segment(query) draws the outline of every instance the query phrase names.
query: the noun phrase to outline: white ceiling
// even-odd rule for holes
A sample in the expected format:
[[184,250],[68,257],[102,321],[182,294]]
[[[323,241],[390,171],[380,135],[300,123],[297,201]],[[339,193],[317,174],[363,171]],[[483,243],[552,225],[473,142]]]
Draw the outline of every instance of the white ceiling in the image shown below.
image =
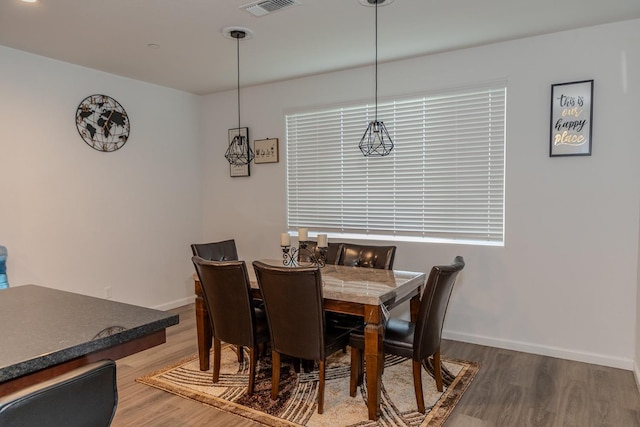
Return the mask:
[[[374,7],[365,7],[356,0],[298,0],[302,3],[261,17],[255,17],[239,7],[253,2],[249,0],[40,0],[32,4],[16,0],[0,0],[0,44],[9,47],[107,72],[198,94],[206,94],[235,88],[237,82],[236,41],[223,36],[222,30],[229,25],[251,29],[254,37],[240,42],[241,85],[246,86],[372,64],[374,60]],[[640,0],[396,0],[379,8],[378,55],[381,62],[480,45],[500,41],[630,19],[640,18]],[[159,49],[149,49],[148,44],[159,44]],[[571,45],[557,48],[570,49]]]

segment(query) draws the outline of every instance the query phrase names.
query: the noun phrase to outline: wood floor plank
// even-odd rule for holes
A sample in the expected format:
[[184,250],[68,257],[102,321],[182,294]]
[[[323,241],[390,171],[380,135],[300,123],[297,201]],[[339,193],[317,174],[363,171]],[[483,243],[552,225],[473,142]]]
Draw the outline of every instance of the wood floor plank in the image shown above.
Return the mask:
[[[640,427],[638,412],[640,408],[640,396],[632,372],[618,369],[548,357],[445,340],[442,349],[443,356],[480,362],[480,370],[470,388],[463,396],[452,415],[463,415],[486,422],[488,426],[575,426],[579,427],[594,426]],[[513,403],[516,399],[507,395],[506,389],[523,393],[519,401],[520,408],[514,409]],[[509,384],[518,385],[518,389],[508,388]],[[457,425],[446,423],[447,427]]]
[[[640,427],[640,396],[632,372],[623,370],[459,342],[444,340],[442,350],[442,356],[479,362],[480,370],[469,389],[463,396],[444,427],[518,427],[523,426],[580,427],[591,426]],[[167,343],[117,361],[119,401],[113,427],[164,427],[229,426],[250,427],[258,424],[238,416],[225,413],[205,405],[135,382],[136,378],[180,361],[197,353],[194,306],[188,305],[171,311],[180,315],[180,324],[167,329]]]

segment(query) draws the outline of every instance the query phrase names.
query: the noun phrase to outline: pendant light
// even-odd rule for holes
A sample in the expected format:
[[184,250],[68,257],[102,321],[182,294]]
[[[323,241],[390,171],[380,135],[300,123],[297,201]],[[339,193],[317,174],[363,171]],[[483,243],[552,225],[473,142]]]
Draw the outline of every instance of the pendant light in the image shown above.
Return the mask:
[[249,141],[245,135],[242,135],[240,121],[240,62],[239,45],[240,39],[244,39],[248,33],[244,30],[240,29],[231,29],[228,33],[230,37],[236,39],[237,49],[237,93],[238,121],[237,134],[230,143],[225,154],[225,157],[231,165],[241,166],[249,164],[254,158],[254,154],[249,145]]
[[370,4],[375,3],[375,113],[374,120],[370,122],[359,144],[359,147],[365,157],[376,156],[387,156],[393,149],[394,145],[383,122],[378,120],[377,114],[378,112],[378,4],[385,3],[385,0],[365,0]]

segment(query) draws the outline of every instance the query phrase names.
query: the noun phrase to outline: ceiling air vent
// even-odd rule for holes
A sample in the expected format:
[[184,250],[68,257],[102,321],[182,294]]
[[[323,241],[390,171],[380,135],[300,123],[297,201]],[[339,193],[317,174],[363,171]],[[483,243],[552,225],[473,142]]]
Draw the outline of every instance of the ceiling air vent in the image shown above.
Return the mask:
[[262,16],[293,6],[301,4],[298,0],[264,0],[251,3],[240,7],[241,8],[255,16]]

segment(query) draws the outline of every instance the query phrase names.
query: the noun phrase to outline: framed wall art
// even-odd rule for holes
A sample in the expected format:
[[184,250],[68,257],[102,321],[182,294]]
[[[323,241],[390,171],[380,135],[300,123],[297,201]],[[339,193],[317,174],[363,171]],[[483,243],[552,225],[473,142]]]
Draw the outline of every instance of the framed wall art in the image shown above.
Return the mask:
[[278,138],[267,138],[269,139],[255,140],[254,142],[255,164],[267,163],[275,163],[279,162],[279,155]]
[[590,156],[592,147],[593,90],[594,80],[585,80],[573,82],[556,84],[551,85],[551,111],[550,134],[550,156]]

